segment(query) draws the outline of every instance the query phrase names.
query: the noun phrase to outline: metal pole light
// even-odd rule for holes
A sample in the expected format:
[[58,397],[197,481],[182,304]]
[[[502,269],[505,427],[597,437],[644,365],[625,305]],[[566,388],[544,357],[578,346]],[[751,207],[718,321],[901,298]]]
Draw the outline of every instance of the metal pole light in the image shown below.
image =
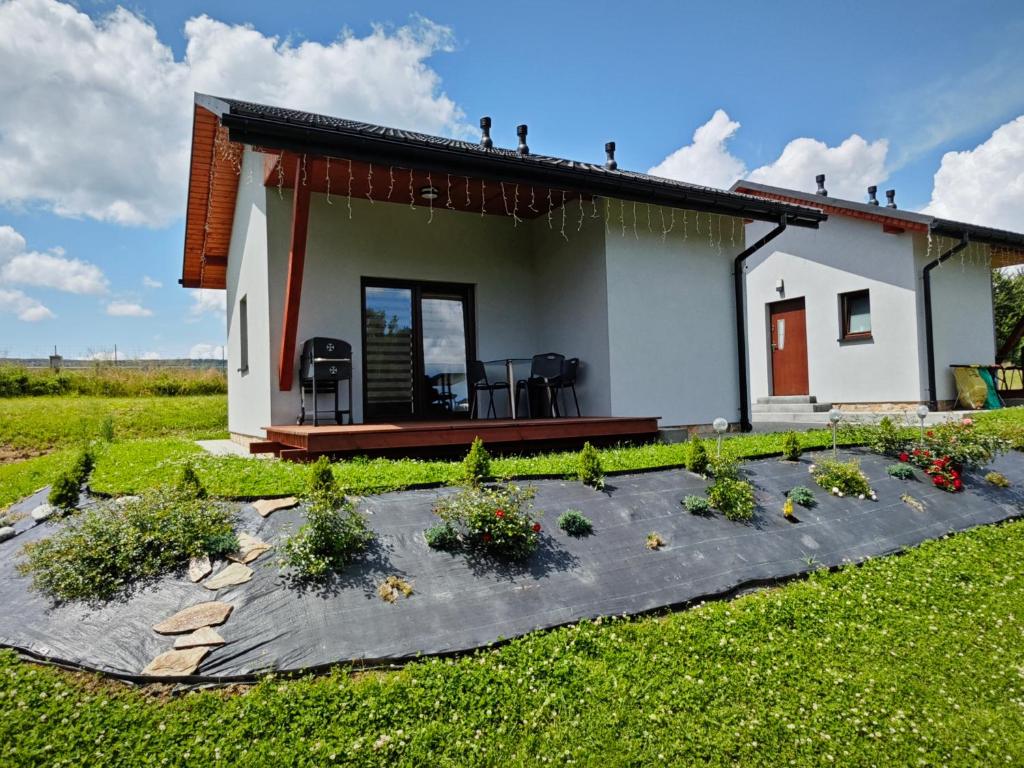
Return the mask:
[[721,451],[723,435],[728,428],[728,423],[726,419],[718,416],[712,423],[713,429],[718,433],[717,444],[717,454],[719,458],[721,455]]
[[837,458],[837,426],[842,417],[842,414],[840,410],[836,408],[832,408],[827,415],[832,426],[833,448],[833,459]]
[[919,444],[923,446],[925,433],[925,420],[929,413],[928,405],[922,404],[917,407],[916,413],[920,422],[920,431]]

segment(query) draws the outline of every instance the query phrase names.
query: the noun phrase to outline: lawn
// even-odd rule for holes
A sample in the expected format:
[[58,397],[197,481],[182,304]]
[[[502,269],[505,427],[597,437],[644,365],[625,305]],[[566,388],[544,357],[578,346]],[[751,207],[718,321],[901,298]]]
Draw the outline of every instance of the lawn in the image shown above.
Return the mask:
[[167,698],[78,674],[18,662],[12,653],[0,651],[0,765],[331,765],[532,766],[544,763],[587,765],[932,765],[971,766],[1020,765],[1024,760],[1024,584],[1018,564],[1024,559],[1024,523],[1014,522],[928,543],[901,556],[876,560],[745,597],[658,617],[590,622],[532,635],[458,659],[419,661],[399,671],[356,674],[346,668],[324,677],[287,681],[270,677],[248,691],[208,691]]

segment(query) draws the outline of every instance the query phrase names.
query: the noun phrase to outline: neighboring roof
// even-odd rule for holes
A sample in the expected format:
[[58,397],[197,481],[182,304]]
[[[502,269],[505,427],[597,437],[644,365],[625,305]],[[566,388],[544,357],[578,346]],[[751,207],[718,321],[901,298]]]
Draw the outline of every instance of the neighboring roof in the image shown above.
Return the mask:
[[971,241],[992,246],[993,267],[1024,263],[1024,234],[945,219],[926,214],[859,202],[748,181],[740,180],[733,184],[732,191],[761,196],[771,199],[816,207],[829,214],[877,221],[890,230],[930,232],[935,234],[955,238],[967,237]]
[[[322,115],[241,101],[195,94],[195,126],[211,121],[226,128],[231,144],[249,144],[259,148],[388,164],[515,183],[542,185],[588,195],[634,201],[757,220],[777,222],[784,219],[790,225],[815,228],[828,215],[812,207],[696,185],[625,170],[610,170],[602,165],[534,154],[520,155],[515,149],[483,148],[479,144]],[[203,251],[201,232],[230,230],[231,216],[224,222],[224,213],[209,218],[210,197],[205,176],[216,178],[223,163],[219,164],[214,132],[197,146],[194,128],[185,251],[182,284],[188,287],[223,287],[223,276],[214,281],[207,280],[204,263],[220,265],[223,254]],[[214,201],[222,209],[235,200],[222,189],[220,198]]]

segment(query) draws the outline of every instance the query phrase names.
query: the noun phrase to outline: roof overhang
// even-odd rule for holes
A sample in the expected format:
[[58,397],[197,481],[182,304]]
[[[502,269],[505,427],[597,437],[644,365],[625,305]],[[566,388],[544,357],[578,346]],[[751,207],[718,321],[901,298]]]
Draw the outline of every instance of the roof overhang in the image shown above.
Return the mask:
[[[485,149],[474,144],[305,113],[196,94],[182,286],[224,288],[226,262],[239,175],[238,161],[243,144],[285,158],[285,153],[316,159],[350,160],[355,163],[413,169],[420,174],[433,173],[484,180],[497,186],[500,182],[558,190],[573,198],[603,197],[748,219],[815,228],[828,214],[816,208],[684,183],[598,165],[500,149]],[[294,183],[289,176],[282,186]]]

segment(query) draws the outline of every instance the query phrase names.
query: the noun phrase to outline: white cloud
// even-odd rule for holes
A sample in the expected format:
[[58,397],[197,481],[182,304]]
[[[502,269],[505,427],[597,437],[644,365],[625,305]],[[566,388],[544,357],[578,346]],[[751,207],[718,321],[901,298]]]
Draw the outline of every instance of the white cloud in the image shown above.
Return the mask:
[[151,277],[147,275],[142,278],[142,283],[144,287],[157,289],[163,286],[162,282]]
[[77,294],[102,294],[108,290],[108,282],[101,269],[92,263],[65,257],[63,248],[55,248],[47,253],[27,250],[25,238],[10,226],[3,224],[0,228],[0,283],[46,287]]
[[153,316],[153,311],[137,303],[119,301],[115,301],[108,304],[106,308],[106,314],[117,317],[132,317],[137,318]]
[[217,345],[209,343],[197,343],[191,347],[188,357],[191,359],[219,359],[223,356],[224,350],[223,345]]
[[0,5],[0,150],[0,203],[19,205],[41,202],[63,216],[93,218],[128,225],[160,226],[182,216],[194,90],[440,133],[464,133],[463,112],[441,89],[440,76],[426,63],[433,55],[452,48],[451,31],[420,17],[392,31],[378,26],[361,38],[345,31],[329,45],[266,36],[248,25],[228,25],[203,15],[185,23],[186,53],[179,61],[147,20],[122,7],[96,20],[70,5],[51,0],[10,0]]
[[210,289],[199,289],[189,292],[193,301],[188,313],[191,318],[195,319],[208,314],[222,317],[226,317],[226,291]]
[[708,121],[694,132],[692,143],[675,151],[650,170],[651,174],[725,189],[741,178],[810,192],[815,189],[814,178],[819,172],[827,175],[826,185],[831,195],[858,200],[863,198],[867,185],[883,183],[887,179],[886,162],[888,143],[884,138],[870,143],[854,133],[834,148],[811,138],[798,138],[789,142],[775,161],[750,171],[742,160],[729,151],[727,144],[741,126],[720,108]]
[[935,175],[932,196],[924,211],[937,216],[1018,231],[1024,230],[1024,114],[996,129],[988,139],[973,149],[945,154]]
[[740,122],[732,121],[724,110],[718,109],[708,122],[697,128],[693,135],[692,143],[676,150],[648,172],[653,175],[720,188],[727,188],[745,174],[745,164],[729,152],[726,145],[740,127]]
[[5,289],[0,286],[0,311],[12,312],[21,320],[27,322],[35,322],[46,319],[51,319],[55,317],[54,313],[40,302],[15,289]]

